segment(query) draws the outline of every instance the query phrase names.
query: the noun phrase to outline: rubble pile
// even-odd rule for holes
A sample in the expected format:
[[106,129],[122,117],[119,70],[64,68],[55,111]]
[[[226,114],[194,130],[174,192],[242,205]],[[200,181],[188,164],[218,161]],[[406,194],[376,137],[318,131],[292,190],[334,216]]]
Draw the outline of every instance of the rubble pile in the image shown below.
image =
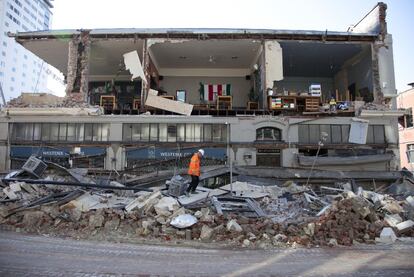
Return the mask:
[[[37,185],[14,181],[3,183],[3,188],[0,192],[0,226],[11,230],[51,234],[79,238],[92,238],[106,240],[141,240],[181,242],[209,242],[221,245],[254,248],[286,247],[299,245],[308,246],[324,246],[351,245],[355,243],[390,243],[403,236],[414,237],[414,199],[412,195],[399,200],[385,194],[381,194],[359,188],[355,193],[347,186],[330,189],[330,193],[315,192],[311,189],[290,181],[280,186],[258,186],[244,182],[238,182],[215,189],[200,187],[197,193],[188,197],[181,195],[183,190],[182,186],[188,183],[187,179],[175,177],[166,183],[172,187],[154,187],[151,191],[129,190],[119,183],[112,181],[109,189],[81,187],[67,187],[59,185]],[[46,179],[64,179],[63,177],[55,176]]]
[[21,95],[15,98],[10,100],[6,105],[7,108],[95,108],[100,106],[93,106],[88,104],[83,94],[79,93],[72,93],[65,96],[61,97],[46,93],[22,93]]

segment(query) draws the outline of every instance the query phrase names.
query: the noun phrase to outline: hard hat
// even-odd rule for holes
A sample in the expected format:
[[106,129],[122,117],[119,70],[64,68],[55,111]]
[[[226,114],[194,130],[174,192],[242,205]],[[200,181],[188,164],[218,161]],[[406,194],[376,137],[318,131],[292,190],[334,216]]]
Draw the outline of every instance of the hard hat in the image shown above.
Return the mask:
[[204,150],[203,149],[199,149],[198,152],[201,153],[202,156],[204,156]]

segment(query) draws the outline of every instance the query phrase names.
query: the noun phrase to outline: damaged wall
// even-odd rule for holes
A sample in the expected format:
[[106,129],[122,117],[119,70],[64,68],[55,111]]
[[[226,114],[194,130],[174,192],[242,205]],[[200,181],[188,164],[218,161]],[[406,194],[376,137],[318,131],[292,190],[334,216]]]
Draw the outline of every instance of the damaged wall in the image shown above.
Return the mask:
[[272,89],[275,81],[279,81],[283,79],[283,56],[282,49],[280,45],[277,41],[264,41],[264,57],[265,61],[266,83],[266,89]]
[[72,93],[79,93],[78,99],[86,101],[88,91],[88,78],[89,70],[90,42],[90,38],[89,34],[90,30],[83,30],[80,35],[75,35],[69,43],[68,63],[66,79],[67,83],[66,90],[66,94],[68,95]]

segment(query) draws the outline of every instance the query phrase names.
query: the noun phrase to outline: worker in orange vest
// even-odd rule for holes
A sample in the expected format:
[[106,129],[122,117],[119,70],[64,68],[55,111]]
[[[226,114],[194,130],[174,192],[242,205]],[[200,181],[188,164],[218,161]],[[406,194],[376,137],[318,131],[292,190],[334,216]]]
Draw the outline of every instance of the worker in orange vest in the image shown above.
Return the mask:
[[200,161],[201,159],[204,155],[204,151],[203,149],[199,149],[196,153],[194,153],[191,159],[189,166],[188,173],[191,177],[191,182],[189,186],[186,191],[186,195],[187,197],[191,193],[195,194],[196,192],[195,191],[199,183],[200,169]]

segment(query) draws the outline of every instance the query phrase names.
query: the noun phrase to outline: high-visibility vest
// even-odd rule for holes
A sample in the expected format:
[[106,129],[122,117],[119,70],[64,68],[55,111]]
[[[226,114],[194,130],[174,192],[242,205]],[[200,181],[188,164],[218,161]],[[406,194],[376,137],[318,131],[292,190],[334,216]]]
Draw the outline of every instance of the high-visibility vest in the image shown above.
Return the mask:
[[200,176],[200,159],[198,153],[194,153],[192,157],[189,165],[188,174],[191,175],[196,176]]

